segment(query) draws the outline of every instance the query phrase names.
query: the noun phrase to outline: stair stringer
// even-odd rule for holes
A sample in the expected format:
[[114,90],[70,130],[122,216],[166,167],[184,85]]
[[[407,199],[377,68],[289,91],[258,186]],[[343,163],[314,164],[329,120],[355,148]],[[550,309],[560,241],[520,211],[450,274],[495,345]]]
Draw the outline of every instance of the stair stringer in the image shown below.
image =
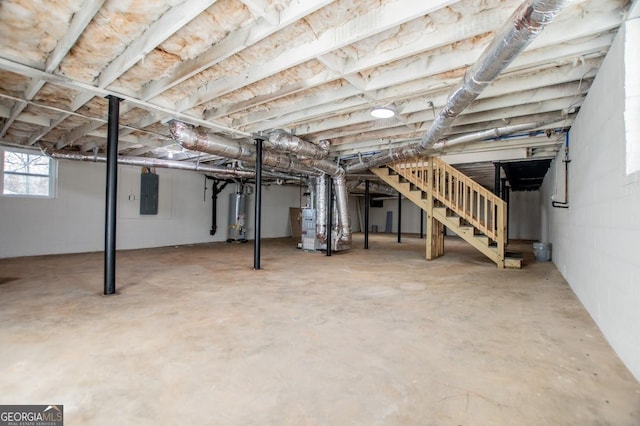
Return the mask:
[[407,179],[415,180],[410,176],[406,176],[401,175],[402,171],[394,169],[390,166],[384,166],[379,168],[372,168],[371,171],[386,183],[395,189],[436,220],[454,232],[464,240],[486,256],[500,268],[521,268],[521,263],[520,259],[508,258],[502,254],[498,248],[498,245],[494,246],[490,245],[491,239],[483,234],[475,234],[479,230],[474,227],[461,224],[460,217],[456,215],[448,215],[452,211],[445,206],[441,207],[432,207],[431,213],[427,188],[422,188],[421,182],[411,182]]

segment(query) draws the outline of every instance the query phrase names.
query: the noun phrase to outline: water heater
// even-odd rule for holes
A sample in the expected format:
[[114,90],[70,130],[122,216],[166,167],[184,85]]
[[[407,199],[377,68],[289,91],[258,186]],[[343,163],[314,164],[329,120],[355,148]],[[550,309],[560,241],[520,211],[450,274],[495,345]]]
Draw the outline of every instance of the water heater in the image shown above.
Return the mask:
[[247,242],[246,236],[247,218],[247,195],[243,193],[242,187],[234,193],[229,194],[229,223],[227,235],[227,242]]

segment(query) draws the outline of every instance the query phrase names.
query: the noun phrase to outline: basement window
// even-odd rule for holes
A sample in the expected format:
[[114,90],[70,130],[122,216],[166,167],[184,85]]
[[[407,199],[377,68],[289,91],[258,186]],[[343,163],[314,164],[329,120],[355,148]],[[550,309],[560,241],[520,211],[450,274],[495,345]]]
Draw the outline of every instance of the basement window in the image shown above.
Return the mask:
[[624,115],[626,139],[626,171],[627,175],[640,171],[640,120],[637,119],[640,117],[640,77],[640,49],[638,49],[637,43],[640,38],[640,17],[626,22],[625,27],[625,109]]
[[0,190],[0,194],[4,196],[50,198],[55,197],[55,186],[57,174],[57,165],[56,161],[44,155],[30,151],[10,148],[4,148],[0,150]]

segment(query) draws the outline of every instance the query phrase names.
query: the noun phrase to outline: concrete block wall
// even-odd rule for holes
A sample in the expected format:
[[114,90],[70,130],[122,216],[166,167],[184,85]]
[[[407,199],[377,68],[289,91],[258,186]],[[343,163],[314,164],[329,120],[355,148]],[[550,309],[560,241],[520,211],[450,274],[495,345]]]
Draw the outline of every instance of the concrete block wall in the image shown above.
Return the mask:
[[630,175],[626,175],[625,164],[626,147],[624,117],[624,33],[621,29],[572,127],[569,140],[569,209],[551,208],[551,196],[558,192],[556,198],[562,201],[564,176],[563,153],[559,154],[545,180],[541,192],[541,217],[548,229],[542,230],[552,244],[552,260],[595,321],[613,348],[635,377],[640,380],[640,257],[638,253],[640,241],[640,172]]
[[509,210],[509,238],[513,239],[536,240],[540,240],[540,216],[539,212],[540,198],[540,191],[510,191]]
[[[99,251],[104,249],[105,164],[86,163],[63,160],[58,164],[58,183],[57,198],[51,199],[0,197],[0,258],[37,255]],[[159,210],[157,215],[139,215],[140,167],[119,166],[118,186],[117,249],[130,249],[221,241],[225,241],[227,237],[229,193],[235,190],[232,183],[218,196],[218,229],[216,235],[210,237],[211,219],[211,182],[207,183],[208,190],[204,194],[204,175],[195,172],[161,169],[156,169],[159,176]],[[288,206],[296,207],[300,205],[299,188],[273,185],[264,187],[262,195],[263,204],[262,238],[290,236]],[[254,235],[253,216],[254,196],[250,196],[249,208],[249,224],[247,236],[251,240]]]

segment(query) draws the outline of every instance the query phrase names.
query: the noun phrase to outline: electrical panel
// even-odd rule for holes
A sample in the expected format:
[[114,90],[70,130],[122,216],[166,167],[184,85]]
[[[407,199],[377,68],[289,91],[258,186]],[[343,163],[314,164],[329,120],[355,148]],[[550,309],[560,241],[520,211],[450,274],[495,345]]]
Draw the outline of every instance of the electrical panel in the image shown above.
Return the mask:
[[141,173],[140,196],[140,215],[154,215],[158,214],[159,175],[152,173]]

